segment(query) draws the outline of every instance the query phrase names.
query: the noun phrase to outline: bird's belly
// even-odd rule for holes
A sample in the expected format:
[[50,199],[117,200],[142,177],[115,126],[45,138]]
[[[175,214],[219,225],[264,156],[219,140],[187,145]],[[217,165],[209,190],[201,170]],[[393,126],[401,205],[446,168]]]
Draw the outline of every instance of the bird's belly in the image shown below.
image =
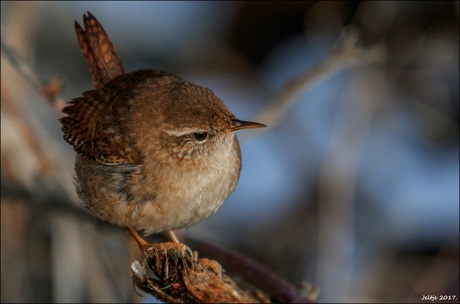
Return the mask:
[[[148,177],[135,174],[136,168],[130,166],[110,169],[78,157],[76,161],[77,185],[77,192],[86,207],[90,212],[104,220],[120,226],[129,227],[144,231],[145,234],[150,234],[187,227],[195,224],[206,219],[215,213],[234,189],[239,176],[239,166],[230,159],[229,163],[214,167],[204,172],[190,171],[178,173],[167,171],[160,177],[161,183],[156,180],[148,181]],[[127,175],[132,176],[131,180],[127,179]],[[140,181],[134,181],[137,176]]]
[[173,230],[191,226],[204,220],[215,214],[230,194],[235,188],[239,173],[237,169],[230,166],[223,170],[219,169],[215,169],[210,172],[195,174],[188,172],[179,177],[172,179],[168,184],[168,191],[160,193],[152,200],[143,204],[136,204],[135,211],[131,213],[131,217],[128,221],[132,223],[136,222],[135,229],[144,230],[146,234],[155,233],[166,230]]

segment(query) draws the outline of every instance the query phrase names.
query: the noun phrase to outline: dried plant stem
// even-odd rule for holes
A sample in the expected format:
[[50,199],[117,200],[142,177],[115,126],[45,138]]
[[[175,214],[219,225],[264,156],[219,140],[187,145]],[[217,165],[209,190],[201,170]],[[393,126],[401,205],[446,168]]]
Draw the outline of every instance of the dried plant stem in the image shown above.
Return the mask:
[[313,303],[316,299],[318,290],[314,288],[307,290],[303,288],[297,288],[287,282],[282,278],[271,270],[260,264],[256,261],[250,258],[232,250],[206,242],[199,240],[192,240],[192,243],[196,243],[196,246],[199,251],[214,258],[218,258],[221,263],[227,267],[233,272],[241,276],[247,281],[265,291],[270,291],[270,295],[280,301],[286,303]]
[[[257,290],[251,291],[240,288],[230,277],[223,272],[221,267],[216,261],[204,258],[198,259],[196,254],[183,244],[171,242],[167,243],[151,244],[151,248],[143,248],[148,265],[142,265],[137,261],[132,263],[133,282],[142,290],[164,301],[171,303],[271,303],[270,299],[263,293]],[[155,277],[148,277],[146,270],[147,266],[153,273]]]

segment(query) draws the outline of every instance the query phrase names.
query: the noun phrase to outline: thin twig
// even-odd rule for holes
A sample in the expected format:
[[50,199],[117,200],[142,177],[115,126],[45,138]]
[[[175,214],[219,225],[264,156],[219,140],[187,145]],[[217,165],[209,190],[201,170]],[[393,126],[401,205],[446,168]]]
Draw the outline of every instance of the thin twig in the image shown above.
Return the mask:
[[2,39],[1,42],[1,50],[6,56],[9,60],[11,64],[15,67],[16,71],[20,73],[32,86],[35,90],[39,93],[60,113],[65,103],[64,99],[60,96],[62,89],[62,84],[61,79],[59,75],[55,77],[52,81],[48,82],[44,81],[37,76],[38,75],[25,60],[21,57]]
[[279,93],[253,120],[266,124],[267,128],[250,131],[251,136],[262,132],[266,132],[280,124],[286,113],[295,103],[303,93],[319,82],[327,78],[344,69],[361,65],[366,65],[381,62],[385,59],[385,50],[382,45],[378,45],[367,48],[358,46],[359,31],[354,27],[350,26],[344,28],[336,43],[336,45],[331,53],[324,61],[309,69],[300,75],[292,79],[286,83]]

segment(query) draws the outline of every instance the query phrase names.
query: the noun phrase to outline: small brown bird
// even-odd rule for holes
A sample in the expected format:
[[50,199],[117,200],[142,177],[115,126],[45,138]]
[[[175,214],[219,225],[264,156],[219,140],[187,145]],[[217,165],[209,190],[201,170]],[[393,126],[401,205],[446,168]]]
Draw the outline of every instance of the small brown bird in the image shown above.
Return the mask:
[[221,99],[210,90],[168,73],[154,70],[143,70],[125,73],[111,40],[95,17],[89,11],[84,18],[84,29],[75,21],[75,29],[80,46],[91,71],[95,88],[70,101],[63,111],[67,115],[61,119],[64,138],[77,152],[75,164],[77,193],[88,210],[103,220],[128,228],[140,245],[147,245],[134,229],[150,234],[167,231],[173,241],[178,242],[172,230],[190,226],[202,221],[213,215],[236,187],[241,169],[241,154],[235,131],[242,129],[266,127],[262,124],[237,119],[227,108]]

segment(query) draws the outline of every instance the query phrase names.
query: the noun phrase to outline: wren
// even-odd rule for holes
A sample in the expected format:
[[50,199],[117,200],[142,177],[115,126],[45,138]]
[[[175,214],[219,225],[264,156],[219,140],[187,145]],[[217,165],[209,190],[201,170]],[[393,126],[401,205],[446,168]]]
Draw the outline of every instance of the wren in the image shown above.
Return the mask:
[[143,240],[134,230],[142,231],[145,235],[168,231],[172,240],[177,242],[172,231],[199,223],[215,214],[237,185],[241,169],[241,153],[235,131],[243,129],[265,127],[259,123],[239,120],[230,112],[222,100],[209,89],[168,73],[154,70],[140,70],[126,74],[110,38],[95,17],[89,12],[83,16],[84,24],[83,29],[75,20],[75,29],[79,44],[89,66],[95,88],[70,101],[62,111],[67,115],[60,119],[65,140],[77,151],[75,162],[75,175],[76,190],[81,201],[91,213],[105,221],[128,228],[139,243]]

